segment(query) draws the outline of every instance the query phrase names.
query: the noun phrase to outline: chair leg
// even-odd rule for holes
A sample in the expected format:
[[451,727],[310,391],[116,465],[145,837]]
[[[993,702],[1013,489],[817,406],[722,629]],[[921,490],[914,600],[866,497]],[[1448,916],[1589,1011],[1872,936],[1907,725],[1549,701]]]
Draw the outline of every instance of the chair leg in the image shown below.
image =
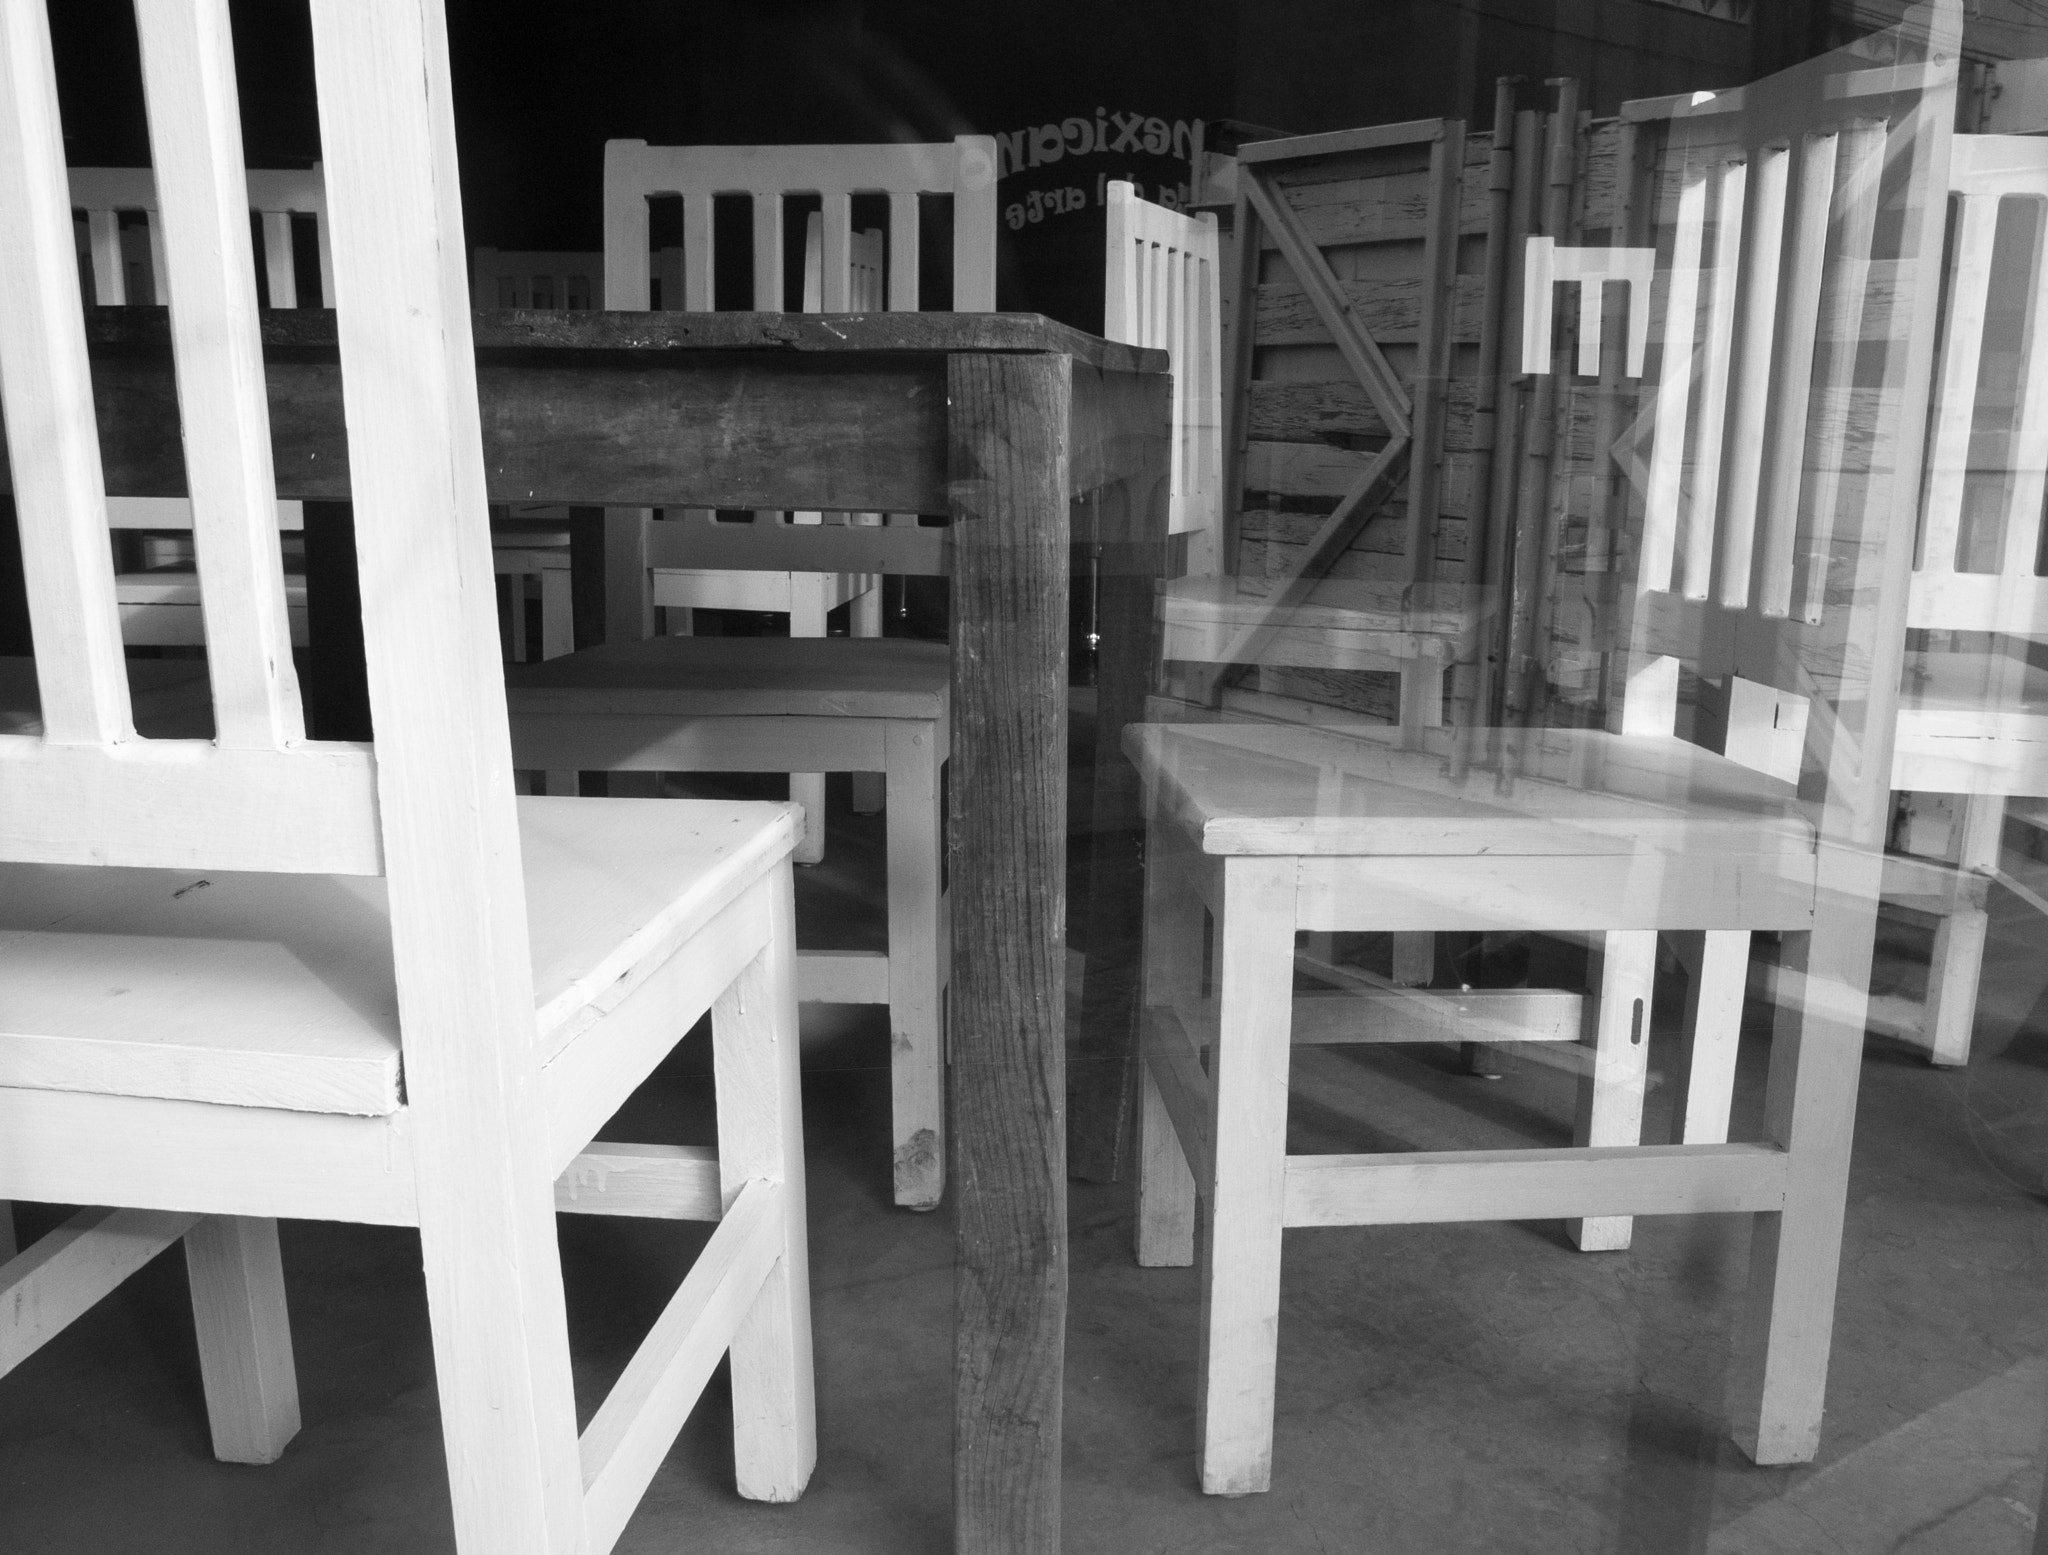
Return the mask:
[[215,1457],[223,1462],[264,1463],[274,1462],[300,1427],[299,1405],[276,1222],[266,1218],[208,1216],[186,1233],[184,1243],[203,1381]]
[[[790,774],[789,785],[790,798],[804,807],[804,830],[793,855],[795,864],[815,864],[823,861],[826,844],[825,780],[823,773]],[[792,574],[790,636],[820,639],[826,635],[825,589],[830,577],[824,574]]]
[[[1589,1071],[1581,1074],[1574,1142],[1578,1147],[1639,1145],[1647,1068],[1649,1025],[1658,938],[1655,930],[1608,931],[1601,956],[1600,987],[1594,1010],[1594,1049]],[[1630,1245],[1633,1217],[1607,1216],[1566,1221],[1567,1236],[1583,1251],[1623,1250]]]
[[525,574],[507,574],[509,631],[511,643],[510,659],[515,663],[524,663],[528,657],[526,579]]
[[1197,1184],[1148,1061],[1141,1061],[1136,1146],[1138,1165],[1135,1255],[1140,1267],[1186,1267],[1194,1262],[1196,1220],[1199,1204]]
[[[1926,999],[1926,1028],[1930,1041],[1930,1062],[1941,1067],[1962,1066],[1969,1058],[1989,918],[1985,906],[1958,898],[1937,926]],[[1972,871],[1992,870],[1998,866],[2006,800],[2000,795],[1974,795],[1963,800],[1959,867]]]
[[888,986],[890,1015],[894,1200],[899,1205],[923,1211],[937,1207],[943,1193],[946,1155],[944,1042],[940,980],[940,935],[946,932],[941,905],[940,769],[946,753],[938,747],[940,731],[933,723],[904,721],[886,725],[885,752],[889,813],[886,829],[886,902],[888,918]]
[[1863,1045],[1865,1001],[1877,884],[1873,875],[1866,887],[1873,911],[1859,922],[1825,917],[1811,934],[1786,935],[1786,988],[1814,988],[1813,995],[1780,1003],[1774,1030],[1764,1139],[1787,1151],[1785,1208],[1755,1216],[1747,1295],[1739,1321],[1730,1405],[1737,1443],[1759,1465],[1806,1463],[1817,1453],[1836,1301],[1852,1134]]
[[567,568],[554,568],[542,571],[539,577],[541,598],[541,656],[544,660],[567,654],[574,649],[571,573]]
[[457,1549],[464,1555],[568,1555],[584,1545],[582,1476],[554,1212],[554,1189],[538,1151],[517,1152],[497,1121],[431,1118],[416,1101],[416,1152],[420,1162],[420,1237]]
[[1295,913],[1293,859],[1233,858],[1226,863],[1218,980],[1219,1029],[1212,1053],[1210,1103],[1215,1179],[1206,1207],[1199,1415],[1201,1482],[1205,1493],[1231,1495],[1264,1491],[1270,1484],[1277,1343]]
[[815,1464],[816,1446],[794,959],[792,875],[784,865],[771,877],[773,925],[769,944],[714,1003],[712,1024],[721,1188],[728,1206],[747,1180],[765,1179],[782,1183],[783,1251],[733,1338],[730,1351],[736,1475],[739,1493],[750,1499],[785,1502],[799,1497]]
[[[866,580],[873,585],[853,599],[850,610],[852,636],[859,638],[878,638],[883,635],[881,576],[875,575]],[[851,807],[854,813],[866,815],[883,812],[886,800],[886,774],[872,772],[856,772],[851,775]]]
[[1700,950],[1689,971],[1682,1072],[1677,1078],[1677,1109],[1673,1131],[1674,1143],[1726,1143],[1749,968],[1750,934],[1741,930],[1719,930],[1693,936]]
[[[1194,1263],[1198,1186],[1144,1049],[1154,1041],[1213,1040],[1213,1033],[1157,1032],[1148,1019],[1141,1024],[1141,1057],[1136,1149],[1137,1167],[1135,1246],[1136,1260],[1142,1267],[1183,1267]],[[1143,954],[1144,1004],[1148,1010],[1167,1011],[1176,998],[1200,989],[1208,917],[1199,894],[1164,855],[1155,854],[1145,875]]]

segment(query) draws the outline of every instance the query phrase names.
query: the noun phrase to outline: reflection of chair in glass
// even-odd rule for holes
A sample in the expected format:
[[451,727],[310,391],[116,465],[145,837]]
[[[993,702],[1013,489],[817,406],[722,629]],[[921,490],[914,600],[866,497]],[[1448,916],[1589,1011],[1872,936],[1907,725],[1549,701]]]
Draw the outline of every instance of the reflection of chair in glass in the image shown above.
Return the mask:
[[[162,229],[153,173],[149,168],[69,168],[67,175],[72,208],[85,218],[76,228],[81,270],[90,277],[92,299],[98,307],[165,301]],[[125,641],[136,646],[204,645],[197,577],[192,570],[191,511],[187,498],[119,496],[107,498],[109,525],[127,532],[143,570],[122,572],[116,584]],[[245,174],[248,209],[257,217],[262,253],[256,258],[271,308],[299,307],[293,236],[294,214],[313,221],[323,302],[331,296],[331,259],[326,235],[322,175],[318,165],[309,170],[248,170]],[[304,579],[295,574],[286,582],[293,643],[305,644]],[[277,504],[280,528],[294,532],[303,529],[302,504],[287,500]]]
[[[448,61],[413,0],[321,0],[311,17],[329,181],[338,327],[375,746],[306,740],[289,656],[266,400],[225,5],[139,7],[148,113],[165,207],[170,326],[204,594],[215,738],[135,739],[105,527],[94,403],[65,203],[55,74],[41,6],[11,5],[0,55],[0,379],[34,634],[42,732],[0,739],[0,973],[9,1012],[0,1047],[0,1194],[90,1207],[0,1269],[0,1354],[29,1354],[158,1252],[184,1242],[215,1454],[229,1461],[272,1461],[300,1423],[275,1218],[300,1217],[418,1226],[457,1546],[473,1555],[611,1548],[722,1355],[731,1353],[735,1468],[743,1495],[785,1501],[800,1494],[814,1460],[789,856],[796,818],[787,805],[514,800],[494,635],[474,358],[462,278]],[[580,1437],[555,1227],[560,1210],[716,1221],[703,1253]],[[590,1142],[593,1134],[706,1010],[711,1014],[719,1118],[716,1148]]]
[[[1130,746],[1151,791],[1139,1255],[1148,1264],[1191,1262],[1198,1206],[1206,1227],[1199,1439],[1204,1489],[1221,1494],[1265,1489],[1270,1473],[1283,1228],[1575,1217],[1594,1246],[1641,1213],[1752,1212],[1757,1216],[1736,1418],[1738,1440],[1759,1463],[1807,1461],[1818,1442],[1883,837],[1917,446],[1941,229],[1939,128],[1954,108],[1953,67],[1883,71],[1886,95],[1845,103],[1813,69],[1747,89],[1749,113],[1675,111],[1631,121],[1643,159],[1643,228],[1660,235],[1664,336],[1642,463],[1658,475],[1685,470],[1707,417],[1763,426],[1762,459],[1706,494],[1699,479],[1631,488],[1610,670],[1619,691],[1614,729],[1477,729],[1467,772],[1451,776],[1456,733],[1211,723],[1134,729]],[[1458,1149],[1424,1148],[1382,1117],[1372,1154],[1288,1154],[1290,1045],[1484,1036],[1497,1007],[1527,1026],[1537,995],[1505,989],[1486,999],[1383,987],[1356,994],[1297,994],[1297,933],[1420,929],[1557,929],[1602,937],[1602,996],[1581,1075],[1574,1145],[1472,1149],[1495,1139],[1460,1115]],[[1694,1053],[1674,1145],[1639,1144],[1651,973],[1659,931],[1746,942],[1752,928],[1783,932],[1787,972],[1760,1138],[1724,1144],[1733,1049]],[[1752,730],[1734,745],[1800,750],[1797,783],[1677,737],[1693,679],[1732,686],[1739,709],[1796,696],[1804,726]],[[1692,393],[1699,304],[1740,344]],[[1880,324],[1862,289],[1875,257],[1917,280]],[[1858,397],[1895,407],[1845,459],[1838,420]],[[1888,167],[1898,223],[1877,224],[1879,173]],[[1819,339],[1821,305],[1850,327]],[[1584,459],[1561,441],[1557,455],[1577,475]]]
[[1911,795],[1903,842],[1915,853],[1932,851],[1956,860],[1952,870],[1897,856],[1887,869],[1886,896],[1939,914],[1921,1034],[1936,1064],[1959,1065],[1968,1058],[1988,922],[1986,891],[1997,869],[2008,797],[2048,797],[2048,682],[2028,658],[2029,644],[2048,633],[2048,580],[2039,576],[2048,438],[2048,343],[2041,339],[2048,274],[2040,237],[2040,202],[2048,196],[2048,143],[2033,137],[1964,136],[1955,138],[1951,182],[1956,208],[1919,558],[1912,577],[1907,626],[1935,634],[1925,651],[1909,654],[1894,759],[1893,786]]
[[[656,147],[635,139],[607,142],[605,163],[606,307],[623,310],[648,307],[650,291],[649,199],[679,196],[683,207],[682,295],[668,307],[694,312],[713,309],[713,208],[719,195],[745,196],[751,205],[752,305],[761,311],[785,311],[784,217],[789,196],[820,199],[816,306],[826,313],[853,311],[855,287],[873,264],[872,242],[852,227],[853,200],[862,194],[887,197],[885,311],[916,311],[920,305],[921,196],[951,197],[954,311],[988,311],[994,307],[995,157],[991,138],[965,135],[952,143],[814,146]],[[876,576],[787,571],[785,562],[765,557],[759,569],[713,571],[657,560],[644,607],[664,607],[672,624],[687,626],[692,609],[715,608],[788,613],[793,636],[823,636],[827,613],[878,587]],[[806,833],[798,861],[816,862],[824,847],[824,781],[816,774],[792,774],[792,795],[806,806]],[[709,510],[687,509],[668,515],[684,532],[662,536],[665,550],[688,552],[688,529],[715,521]],[[643,557],[650,542],[643,511],[639,522],[607,537],[608,548],[628,543]],[[854,611],[854,625],[866,634],[880,631],[879,601]],[[763,511],[752,518],[756,528],[782,523],[785,515]],[[798,513],[797,522],[822,521],[822,515]],[[608,531],[621,529],[618,515],[608,518]]]
[[1169,534],[1187,534],[1187,574],[1210,578],[1222,570],[1222,453],[1218,239],[1214,215],[1191,218],[1138,197],[1129,182],[1113,181],[1108,186],[1104,335],[1108,339],[1169,352],[1174,376],[1172,484],[1169,500]]

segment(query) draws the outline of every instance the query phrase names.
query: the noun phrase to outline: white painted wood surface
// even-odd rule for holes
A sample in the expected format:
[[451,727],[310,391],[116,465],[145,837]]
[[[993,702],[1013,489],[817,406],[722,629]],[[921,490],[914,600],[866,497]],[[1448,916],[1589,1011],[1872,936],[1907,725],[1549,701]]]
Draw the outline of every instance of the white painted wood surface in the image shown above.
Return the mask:
[[[1146,1262],[1181,1260],[1180,1207],[1192,1190],[1219,1231],[1204,1256],[1203,1487],[1236,1494],[1268,1483],[1281,1226],[1562,1217],[1586,1246],[1625,1246],[1633,1214],[1723,1212],[1757,1216],[1752,1295],[1738,1352],[1737,1437],[1760,1463],[1802,1462],[1817,1449],[1890,758],[1919,450],[1909,435],[1880,447],[1885,481],[1842,468],[1844,388],[1876,372],[1912,427],[1928,381],[1953,68],[1929,69],[1925,103],[1810,102],[1795,83],[1764,84],[1708,115],[1690,102],[1636,105],[1643,122],[1671,121],[1653,162],[1676,250],[1657,284],[1667,319],[1653,407],[1630,435],[1655,441],[1620,460],[1646,527],[1623,589],[1615,730],[1482,730],[1472,773],[1454,784],[1442,737],[1326,721],[1310,728],[1241,721],[1133,729],[1125,739],[1151,798],[1147,939],[1164,972],[1148,985],[1139,1241]],[[1602,998],[1593,1004],[1574,1147],[1289,1158],[1284,1154],[1291,964],[1316,972],[1318,934],[1427,927],[1604,931]],[[1639,1141],[1658,934],[1700,930],[1693,1018],[1726,1023],[1732,1044],[1697,1054],[1676,1146]],[[1749,929],[1781,928],[1803,979],[1781,1010],[1764,1138],[1721,1144]],[[1896,327],[1864,343],[1860,328],[1819,330],[1819,317],[1863,321],[1880,165],[1904,226],[1882,229],[1912,264]],[[1725,756],[1676,738],[1692,684],[1726,687],[1747,676],[1772,682],[1767,729],[1742,706]],[[1202,997],[1200,903],[1215,913],[1214,998]],[[1767,427],[1761,458],[1724,462],[1722,442]],[[1808,476],[1828,506],[1807,529],[1790,502]],[[1826,376],[1820,436],[1808,438],[1808,394],[1816,365]],[[1787,113],[1814,126],[1780,162]],[[1780,98],[1750,147],[1747,109]],[[1404,995],[1388,978],[1369,981],[1390,1008]],[[1782,289],[1735,274],[1743,264],[1786,281]],[[1747,514],[1733,540],[1716,526],[1729,510]],[[1949,60],[1955,41],[1904,40]],[[1315,1002],[1306,1025],[1335,1024]]]
[[1132,184],[1115,179],[1107,185],[1104,336],[1111,340],[1169,351],[1174,379],[1169,533],[1189,533],[1187,572],[1194,576],[1212,576],[1222,571],[1223,495],[1220,279],[1217,227],[1213,213],[1189,217],[1138,197]]
[[[0,748],[0,987],[0,1196],[115,1205],[10,1261],[0,1346],[24,1354],[153,1253],[185,1236],[216,1452],[243,1461],[274,1458],[298,1423],[273,1219],[284,1214],[419,1226],[458,1546],[469,1552],[568,1552],[621,1525],[640,1487],[619,1484],[586,1508],[553,1220],[562,1199],[677,1217],[747,1208],[723,1244],[746,1243],[755,1274],[710,1280],[743,1308],[737,1320],[667,1321],[634,1373],[660,1372],[660,1446],[731,1338],[742,1493],[786,1499],[800,1492],[813,1456],[789,863],[797,819],[789,806],[515,802],[496,629],[443,17],[435,0],[313,0],[313,33],[376,748],[305,743],[296,725],[275,551],[230,39],[225,0],[141,0],[139,21],[161,192],[163,241],[201,555],[218,738],[136,740],[118,637],[42,0],[0,1],[0,217],[17,240],[0,247],[0,366],[36,620],[35,696],[11,698]],[[584,1146],[620,1098],[714,1004],[722,1141],[714,1154]]]
[[805,950],[797,957],[803,999],[886,1003],[891,1011],[892,1155],[896,1202],[917,1209],[933,1208],[942,1197],[945,1167],[943,1000],[949,970],[946,903],[941,891],[940,775],[950,746],[950,670],[945,645],[896,639],[741,639],[665,637],[595,648],[508,672],[514,763],[522,768],[621,771],[850,771],[882,774],[889,808],[886,835],[888,950],[884,956]]

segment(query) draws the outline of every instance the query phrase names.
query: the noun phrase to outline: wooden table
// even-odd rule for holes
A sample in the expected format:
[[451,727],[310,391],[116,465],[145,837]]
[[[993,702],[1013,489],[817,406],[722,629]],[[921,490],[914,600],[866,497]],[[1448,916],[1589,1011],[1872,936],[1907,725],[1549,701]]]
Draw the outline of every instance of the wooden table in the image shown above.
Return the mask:
[[[484,446],[491,499],[592,505],[874,511],[949,516],[948,527],[785,526],[770,537],[736,531],[731,555],[699,526],[613,522],[611,543],[577,545],[579,611],[636,634],[646,566],[763,566],[762,546],[785,548],[787,568],[951,576],[954,727],[952,766],[951,1192],[956,1221],[955,1517],[961,1552],[1056,1550],[1066,1270],[1064,989],[1070,505],[1079,502],[1084,535],[1102,546],[1103,602],[1090,901],[1089,1027],[1101,1075],[1124,1075],[1138,890],[1136,790],[1119,750],[1121,725],[1137,717],[1150,667],[1151,582],[1164,550],[1169,417],[1165,355],[1104,342],[1033,316],[913,314],[849,316],[495,311],[475,316]],[[265,338],[279,495],[305,499],[315,713],[345,719],[359,653],[347,511],[348,473],[332,313],[302,310],[266,314]],[[88,323],[108,489],[126,495],[185,493],[164,310],[134,307],[94,311]],[[1125,1103],[1120,1084],[1081,1087],[1092,1176],[1113,1165]]]

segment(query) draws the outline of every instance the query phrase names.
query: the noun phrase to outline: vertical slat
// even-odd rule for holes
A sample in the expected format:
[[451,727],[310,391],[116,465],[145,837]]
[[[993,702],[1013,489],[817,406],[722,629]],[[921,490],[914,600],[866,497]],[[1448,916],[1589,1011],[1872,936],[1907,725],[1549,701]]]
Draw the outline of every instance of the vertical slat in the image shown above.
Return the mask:
[[150,257],[151,304],[160,307],[167,306],[169,298],[169,271],[165,253],[164,234],[159,206],[147,212],[145,229]]
[[1795,165],[1782,325],[1777,343],[1761,513],[1763,554],[1757,580],[1759,607],[1766,617],[1790,615],[1800,496],[1804,479],[1812,376],[1827,255],[1827,238],[1839,143],[1835,132],[1801,137]]
[[[604,158],[604,234],[605,308],[612,310],[636,311],[649,309],[651,292],[649,241],[649,215],[641,180],[646,142],[634,140],[607,141]],[[327,307],[335,306],[331,290],[324,300]],[[674,299],[664,298],[665,305],[674,307]]]
[[828,192],[822,196],[822,287],[823,312],[842,313],[850,311],[851,229],[851,196],[842,192]]
[[316,163],[309,171],[318,193],[313,212],[316,218],[317,251],[321,291],[320,305],[328,310],[334,307],[334,286],[333,263],[326,206],[324,172],[321,164]]
[[1659,593],[1671,589],[1677,529],[1684,486],[1686,439],[1693,373],[1698,295],[1708,184],[1704,169],[1688,163],[1678,204],[1671,266],[1668,273],[1665,318],[1642,541],[1640,590]]
[[1104,338],[1121,343],[1132,343],[1132,330],[1136,317],[1137,279],[1133,231],[1133,187],[1126,181],[1119,180],[1108,183],[1105,217],[1107,269],[1105,292]]
[[230,747],[281,749],[305,734],[285,597],[239,113],[226,0],[138,0],[136,12],[167,277],[175,302],[170,319],[218,743]]
[[296,308],[298,304],[292,240],[291,211],[262,211],[261,216],[266,281],[271,307],[276,308]]
[[1961,196],[1936,397],[1924,516],[1922,572],[1951,575],[1957,569],[1961,513],[1965,497],[1999,203],[1995,194],[1968,193]]
[[1444,384],[1449,368],[1452,308],[1459,241],[1458,224],[1464,154],[1463,125],[1447,120],[1443,135],[1430,147],[1429,212],[1424,235],[1421,314],[1413,395],[1415,450],[1409,484],[1405,568],[1409,582],[1428,583],[1435,575],[1435,540],[1441,493]]
[[122,306],[128,303],[125,265],[122,251],[118,210],[88,210],[87,219],[94,280],[95,303],[100,306]]
[[[784,200],[780,190],[754,190],[752,196],[753,308],[758,311],[781,312],[785,309],[783,266],[784,230]],[[825,290],[831,291],[828,279]]]
[[808,313],[823,311],[822,246],[822,215],[818,212],[810,212],[806,218],[806,224],[801,311]]
[[1997,612],[2003,630],[2025,636],[2032,630],[2015,624],[2029,615],[2048,479],[2048,232],[2037,209],[2034,246],[2029,256],[2033,281],[2029,291],[2028,343],[2010,460],[2012,475],[2000,571],[2000,607]]
[[887,272],[887,311],[918,311],[920,276],[918,236],[919,228],[919,197],[913,192],[894,192],[889,197],[889,221],[886,258]]
[[337,282],[338,329],[389,892],[395,981],[404,1037],[420,1228],[457,1544],[514,1555],[550,1555],[582,1543],[581,1478],[550,1172],[532,1145],[545,1134],[534,1048],[534,1000],[495,609],[445,27],[438,0],[313,0],[311,11]]
[[996,264],[997,194],[994,138],[983,135],[956,136],[955,149],[953,256],[954,260],[953,309],[957,312],[993,312],[996,306]]
[[1686,598],[1702,600],[1708,597],[1715,544],[1721,474],[1725,451],[1723,440],[1733,349],[1742,232],[1748,168],[1746,162],[1730,161],[1718,167],[1713,263],[1708,304],[1697,448],[1692,491],[1687,507],[1686,547],[1683,591]]
[[[711,193],[703,191],[683,195],[684,239],[682,246],[683,281],[681,307],[685,311],[712,311],[714,294],[713,277],[714,249],[713,235],[714,203]],[[665,301],[665,308],[676,305]]]
[[109,743],[132,735],[131,714],[107,537],[107,517],[45,0],[0,0],[0,208],[9,214],[0,242],[0,375],[24,571],[46,738],[57,743]]
[[1835,218],[1831,226],[1826,315],[1834,321],[1835,335],[1821,344],[1817,372],[1835,399],[1820,433],[1823,448],[1833,449],[1816,467],[1795,583],[1795,615],[1809,623],[1819,622],[1828,578],[1827,561],[1841,501],[1863,501],[1876,472],[1850,485],[1850,496],[1843,498],[1845,468],[1855,420],[1853,391],[1868,289],[1881,182],[1887,157],[1887,126],[1883,120],[1859,120],[1844,126],[1838,158]]
[[1740,308],[1739,347],[1727,432],[1729,446],[1727,479],[1721,524],[1720,603],[1730,609],[1743,609],[1749,603],[1759,490],[1767,431],[1772,343],[1776,326],[1790,148],[1775,146],[1760,149],[1753,157],[1754,184]]

